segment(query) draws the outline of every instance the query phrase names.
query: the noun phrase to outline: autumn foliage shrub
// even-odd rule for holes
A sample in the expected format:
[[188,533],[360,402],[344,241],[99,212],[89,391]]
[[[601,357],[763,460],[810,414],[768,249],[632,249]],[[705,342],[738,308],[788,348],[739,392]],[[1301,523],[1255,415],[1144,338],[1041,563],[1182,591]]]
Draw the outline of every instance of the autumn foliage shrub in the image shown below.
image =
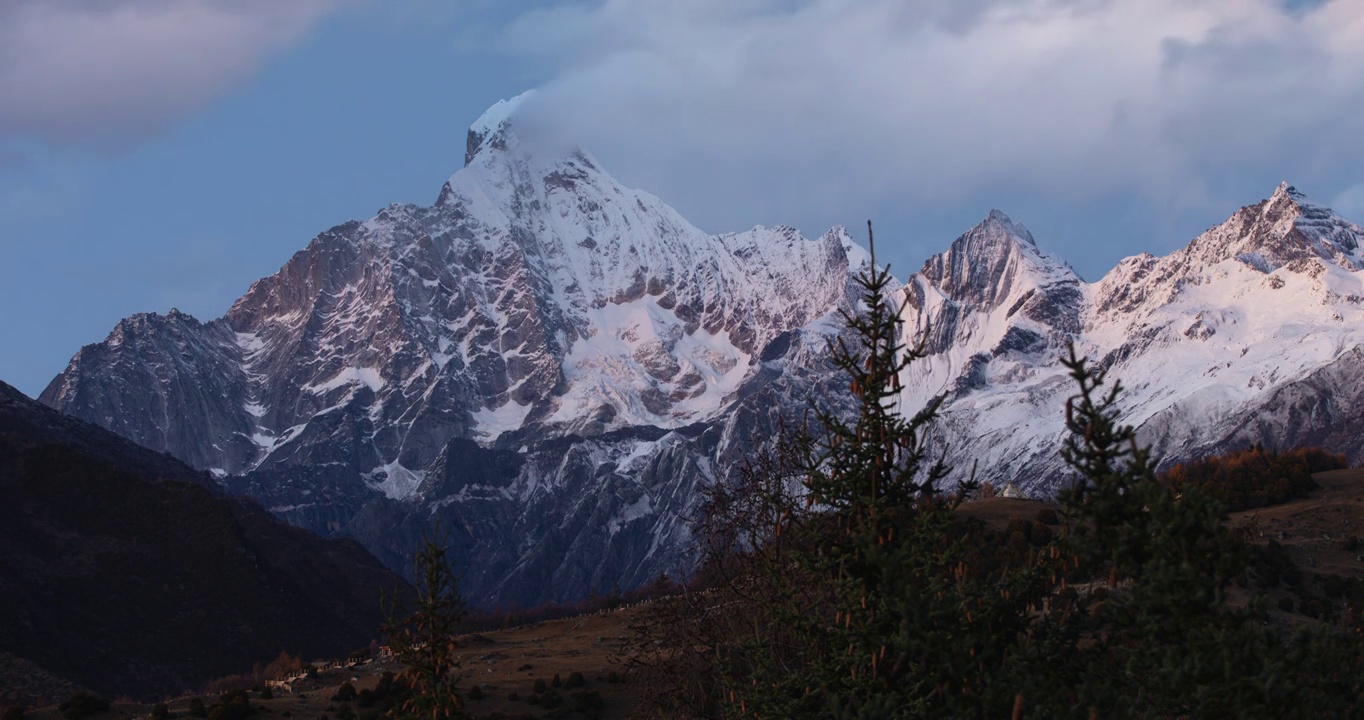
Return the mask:
[[1267,451],[1257,446],[1176,465],[1161,475],[1160,480],[1180,491],[1194,485],[1221,502],[1232,512],[1269,506],[1305,496],[1319,486],[1312,478],[1312,473],[1347,468],[1345,455],[1330,453],[1315,447],[1299,448],[1284,452]]
[[267,664],[256,663],[249,673],[224,676],[210,681],[205,685],[204,692],[211,694],[220,694],[228,691],[263,687],[266,680],[280,680],[292,677],[303,672],[304,664],[300,658],[283,651],[273,660]]

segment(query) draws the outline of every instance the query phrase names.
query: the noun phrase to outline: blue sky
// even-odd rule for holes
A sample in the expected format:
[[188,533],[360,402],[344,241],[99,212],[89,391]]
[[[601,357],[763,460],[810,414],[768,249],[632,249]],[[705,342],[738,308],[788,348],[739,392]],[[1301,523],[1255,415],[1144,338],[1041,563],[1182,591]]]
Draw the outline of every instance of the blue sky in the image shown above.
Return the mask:
[[1126,254],[1170,251],[1286,179],[1359,222],[1364,214],[1364,5],[1355,0],[1282,4],[1276,0],[615,0],[570,3],[406,0],[16,0],[0,6],[0,379],[36,395],[82,344],[100,340],[123,315],[178,307],[205,320],[219,315],[256,279],[272,272],[319,231],[395,202],[431,203],[445,178],[462,164],[466,126],[494,101],[535,87],[541,111],[625,182],[654,191],[707,231],[789,223],[812,235],[835,225],[877,221],[880,254],[903,276],[997,206],[1030,227],[1039,241],[1093,280]]

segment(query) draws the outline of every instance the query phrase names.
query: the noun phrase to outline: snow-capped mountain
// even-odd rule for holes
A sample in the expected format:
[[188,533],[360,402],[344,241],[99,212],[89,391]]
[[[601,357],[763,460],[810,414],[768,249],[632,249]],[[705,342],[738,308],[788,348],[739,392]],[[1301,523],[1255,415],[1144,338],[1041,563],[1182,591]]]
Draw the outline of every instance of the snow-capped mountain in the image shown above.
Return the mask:
[[[462,590],[479,604],[568,600],[690,566],[688,523],[704,485],[730,473],[785,418],[797,418],[808,402],[846,403],[846,387],[824,359],[825,341],[842,329],[836,313],[855,302],[850,276],[868,257],[840,228],[811,241],[788,227],[712,236],[698,230],[656,197],[622,186],[581,149],[550,150],[517,134],[517,100],[497,104],[469,129],[465,166],[447,181],[433,207],[397,205],[322,233],[271,277],[260,280],[221,318],[203,323],[175,311],[127,318],[101,343],[84,347],[41,396],[44,402],[201,467],[296,525],[358,539],[390,566],[404,569],[417,538],[437,521],[450,532],[466,573]],[[1364,406],[1364,232],[1285,186],[1167,257],[1129,257],[1098,282],[1086,283],[1065,263],[1040,249],[1028,231],[996,210],[896,289],[908,343],[922,343],[929,356],[908,368],[901,402],[908,413],[946,394],[938,436],[959,473],[1044,494],[1067,482],[1058,454],[1064,403],[1073,387],[1057,360],[1071,342],[1124,382],[1127,415],[1170,461],[1256,441],[1275,448],[1314,442],[1364,460],[1357,428]]]
[[138,315],[122,321],[104,342],[84,347],[42,395],[43,402],[208,470],[297,525],[356,537],[395,567],[403,567],[414,541],[436,515],[471,557],[465,591],[479,602],[572,599],[616,585],[629,586],[685,565],[686,514],[698,498],[697,485],[715,478],[749,441],[734,423],[804,399],[788,388],[779,403],[759,399],[768,385],[799,383],[839,307],[848,306],[849,265],[863,256],[840,228],[811,241],[789,227],[712,236],[695,228],[656,197],[621,186],[580,149],[532,152],[514,128],[516,100],[497,104],[470,128],[465,167],[449,178],[433,207],[392,205],[365,222],[346,223],[321,234],[276,273],[255,283],[224,317],[204,323],[181,313]]
[[1012,481],[1038,495],[1053,492],[1066,478],[1057,450],[1063,431],[1062,407],[1074,388],[1058,361],[1071,340],[1127,388],[1122,400],[1125,421],[1136,425],[1167,463],[1257,442],[1272,448],[1316,443],[1364,461],[1364,443],[1358,431],[1364,400],[1364,231],[1282,184],[1269,199],[1247,207],[1165,258],[1144,254],[1126,259],[1096,283],[1084,283],[1065,263],[1039,250],[1028,232],[997,212],[928,263],[902,288],[907,342],[924,341],[931,356],[910,368],[902,400],[906,407],[919,407],[933,394],[946,393],[941,434],[960,473],[976,464],[978,477],[998,483]]

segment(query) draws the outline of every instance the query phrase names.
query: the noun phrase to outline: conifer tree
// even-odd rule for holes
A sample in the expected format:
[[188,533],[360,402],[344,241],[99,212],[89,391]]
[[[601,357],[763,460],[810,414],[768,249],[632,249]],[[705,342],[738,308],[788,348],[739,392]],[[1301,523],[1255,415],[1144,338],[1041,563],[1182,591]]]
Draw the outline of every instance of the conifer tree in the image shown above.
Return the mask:
[[[843,315],[854,342],[838,339],[831,348],[831,362],[847,379],[857,412],[851,423],[832,410],[813,408],[814,430],[793,432],[786,449],[791,471],[777,471],[775,481],[749,483],[761,495],[759,518],[772,518],[771,531],[756,538],[753,548],[763,580],[751,638],[723,646],[719,658],[730,717],[813,718],[978,717],[1013,702],[1014,690],[988,681],[1022,656],[991,640],[1028,632],[1029,610],[1041,601],[1043,571],[1052,557],[1032,555],[1019,567],[1006,567],[980,559],[953,511],[975,486],[969,481],[947,496],[939,485],[949,469],[930,453],[925,440],[942,398],[909,416],[899,412],[900,373],[923,355],[922,346],[908,347],[902,342],[902,323],[889,295],[890,269],[875,267],[874,260],[856,279],[863,291],[859,311]],[[790,493],[788,473],[799,481],[798,491]]]
[[1079,575],[1099,580],[1108,589],[1094,606],[1080,658],[1084,671],[1074,678],[1075,702],[1095,709],[1101,717],[1165,718],[1170,717],[1357,717],[1364,712],[1360,699],[1364,686],[1364,648],[1357,634],[1327,628],[1281,632],[1266,626],[1263,597],[1234,603],[1228,591],[1234,577],[1248,572],[1248,548],[1227,529],[1225,506],[1195,485],[1177,487],[1157,481],[1151,450],[1138,444],[1134,427],[1119,423],[1120,383],[1102,393],[1105,378],[1072,350],[1063,361],[1080,390],[1066,406],[1067,438],[1061,454],[1080,473],[1080,482],[1066,494],[1065,503],[1077,532],[1069,538]]
[[1299,629],[1267,626],[1263,598],[1233,599],[1230,587],[1249,573],[1247,546],[1227,528],[1225,507],[1198,488],[1159,483],[1152,454],[1120,420],[1121,389],[1071,350],[1063,361],[1078,389],[1064,408],[1067,435],[1060,453],[1076,474],[1076,484],[1062,496],[1064,521],[1056,532],[999,534],[957,511],[975,483],[943,492],[947,469],[925,441],[942,399],[906,416],[898,406],[901,372],[924,355],[923,346],[905,347],[897,311],[888,295],[890,274],[873,263],[856,278],[863,291],[860,308],[844,315],[852,341],[836,340],[829,357],[849,383],[854,413],[813,407],[804,426],[788,427],[754,458],[737,485],[712,487],[699,535],[709,541],[706,571],[714,589],[667,605],[673,637],[647,635],[648,647],[686,648],[662,654],[661,666],[700,680],[669,685],[673,695],[654,704],[712,718],[1012,718],[1353,717],[1364,715],[1364,647],[1359,627]]
[[389,600],[385,630],[395,659],[405,667],[402,677],[409,686],[410,694],[391,714],[395,717],[406,717],[421,720],[457,720],[466,717],[458,688],[461,671],[461,663],[455,639],[460,622],[466,614],[466,606],[457,589],[457,578],[447,553],[445,540],[437,526],[429,536],[424,536],[414,555],[415,599],[411,609],[399,608],[396,600]]

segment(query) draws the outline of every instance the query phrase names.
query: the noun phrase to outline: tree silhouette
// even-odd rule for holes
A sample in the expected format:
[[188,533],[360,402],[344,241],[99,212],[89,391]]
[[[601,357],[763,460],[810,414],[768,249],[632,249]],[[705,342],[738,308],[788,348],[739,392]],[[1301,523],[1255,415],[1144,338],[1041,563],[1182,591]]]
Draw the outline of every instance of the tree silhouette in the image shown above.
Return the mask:
[[467,612],[465,602],[458,593],[457,578],[447,553],[445,540],[437,525],[429,536],[424,536],[414,555],[415,599],[411,608],[399,609],[396,599],[390,600],[386,609],[388,620],[384,627],[395,659],[406,667],[402,675],[410,690],[410,694],[390,715],[433,720],[453,720],[466,717],[458,690],[461,666],[455,638],[459,624]]

